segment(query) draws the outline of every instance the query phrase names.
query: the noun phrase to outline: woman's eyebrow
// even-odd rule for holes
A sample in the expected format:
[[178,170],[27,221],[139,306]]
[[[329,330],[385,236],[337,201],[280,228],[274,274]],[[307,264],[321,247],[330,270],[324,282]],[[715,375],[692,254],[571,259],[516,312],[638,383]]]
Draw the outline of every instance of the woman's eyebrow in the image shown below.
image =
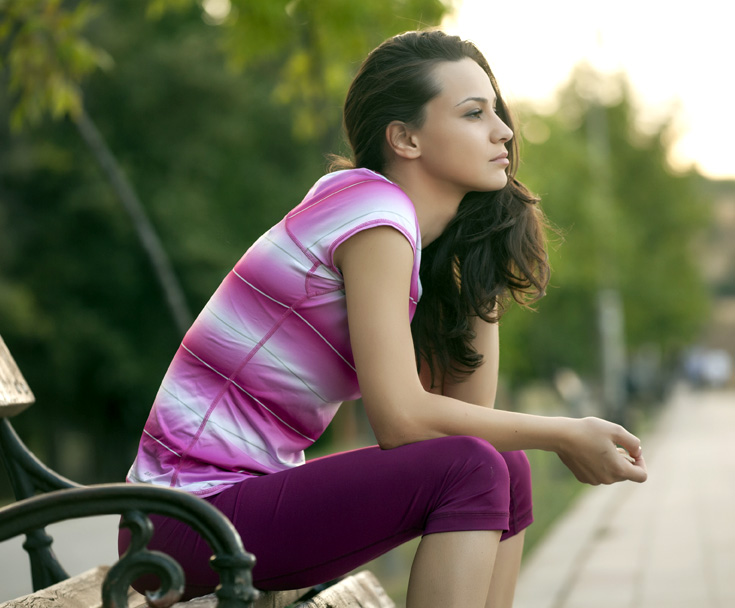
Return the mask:
[[489,102],[488,98],[482,97],[468,97],[460,102],[454,107],[456,107],[470,101],[474,101],[483,104],[488,104]]

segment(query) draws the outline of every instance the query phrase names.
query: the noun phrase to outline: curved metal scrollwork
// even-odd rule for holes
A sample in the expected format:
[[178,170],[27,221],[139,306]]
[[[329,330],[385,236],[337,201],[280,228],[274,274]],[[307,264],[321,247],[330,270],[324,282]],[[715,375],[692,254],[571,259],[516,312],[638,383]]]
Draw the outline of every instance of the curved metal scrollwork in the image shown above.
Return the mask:
[[[23,443],[13,428],[9,420],[5,418],[0,421],[0,459],[5,465],[16,499],[21,500],[31,498],[39,491],[48,491],[81,486],[57,473],[44,465]],[[42,528],[27,531],[27,540],[23,545],[30,558],[33,587],[35,591],[66,579],[68,575],[59,562],[51,548],[53,540]]]
[[153,527],[149,518],[140,511],[131,511],[123,514],[120,526],[131,530],[130,546],[120,560],[111,567],[103,581],[102,590],[103,606],[111,608],[124,608],[127,604],[127,592],[131,583],[141,576],[153,574],[159,578],[160,586],[156,592],[146,592],[147,604],[156,608],[166,608],[177,602],[182,596],[184,589],[184,574],[179,564],[171,557],[161,552],[148,550],[147,545],[153,535]]
[[[190,526],[202,536],[213,551],[212,567],[220,574],[220,584],[215,591],[220,608],[249,608],[258,595],[252,584],[252,569],[256,559],[244,550],[239,535],[231,523],[216,507],[197,497],[178,490],[141,484],[108,484],[61,490],[22,500],[0,510],[0,542],[24,532],[65,520],[107,514],[126,514],[126,520],[133,533],[136,551],[127,553],[132,564],[114,565],[115,579],[107,583],[114,593],[117,588],[117,578],[130,582],[142,574],[154,573],[162,579],[162,588],[153,597],[154,605],[163,606],[182,585],[168,563],[158,561],[159,552],[145,550],[150,534],[150,522],[141,513],[155,513],[176,519]],[[111,597],[109,607],[121,608],[126,605],[127,598]],[[135,554],[143,556],[136,559]]]
[[[219,608],[238,608],[242,597],[247,597],[248,605],[257,599],[259,594],[252,585],[251,572],[256,560],[250,553],[241,555],[216,555],[211,558],[211,567],[218,572],[220,577],[220,584],[216,591]],[[247,581],[241,577],[241,572],[247,572]]]

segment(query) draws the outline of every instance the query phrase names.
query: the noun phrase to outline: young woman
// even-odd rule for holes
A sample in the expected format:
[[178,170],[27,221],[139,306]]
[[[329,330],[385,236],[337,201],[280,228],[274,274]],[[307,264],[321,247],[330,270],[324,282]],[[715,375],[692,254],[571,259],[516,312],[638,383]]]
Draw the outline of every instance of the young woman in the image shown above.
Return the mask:
[[[355,160],[320,179],[297,207],[252,246],[225,279],[185,337],[163,381],[147,423],[128,480],[177,487],[208,499],[230,517],[257,561],[253,576],[260,589],[298,588],[334,579],[415,536],[423,536],[410,575],[407,605],[413,607],[510,607],[521,557],[524,529],[532,522],[529,468],[522,449],[554,450],[580,481],[595,484],[647,478],[639,440],[621,427],[598,419],[545,418],[493,409],[498,375],[498,319],[509,298],[522,302],[542,296],[548,273],[538,201],[514,178],[516,156],[510,119],[486,60],[471,43],[436,31],[407,33],[388,40],[370,54],[350,87],[343,116]],[[341,402],[361,397],[379,445],[305,462],[303,452],[324,431]],[[218,580],[208,564],[209,549],[187,526],[156,516],[153,547],[171,553],[185,568],[189,596],[211,592]]]

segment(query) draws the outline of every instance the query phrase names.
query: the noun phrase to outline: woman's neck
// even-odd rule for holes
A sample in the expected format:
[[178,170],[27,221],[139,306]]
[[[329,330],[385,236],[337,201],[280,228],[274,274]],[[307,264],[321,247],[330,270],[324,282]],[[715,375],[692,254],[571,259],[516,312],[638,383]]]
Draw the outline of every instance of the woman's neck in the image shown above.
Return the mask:
[[414,204],[420,228],[422,248],[426,246],[441,235],[446,227],[456,214],[460,203],[465,193],[454,190],[448,191],[426,175],[414,170],[412,164],[408,163],[400,167],[393,166],[385,171],[385,176],[402,189]]

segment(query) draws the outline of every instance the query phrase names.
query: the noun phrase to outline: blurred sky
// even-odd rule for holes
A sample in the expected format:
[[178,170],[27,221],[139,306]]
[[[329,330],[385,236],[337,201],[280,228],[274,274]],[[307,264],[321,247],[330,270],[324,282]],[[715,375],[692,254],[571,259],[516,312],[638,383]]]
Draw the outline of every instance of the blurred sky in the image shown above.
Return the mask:
[[687,3],[658,0],[503,0],[457,0],[459,9],[443,28],[474,41],[486,55],[507,100],[532,100],[548,110],[555,90],[566,81],[574,65],[585,59],[601,70],[613,72],[623,70],[633,86],[643,121],[654,121],[676,108],[679,137],[673,149],[672,163],[683,168],[694,164],[706,176],[718,178],[735,178],[735,23],[730,0],[699,0]]

